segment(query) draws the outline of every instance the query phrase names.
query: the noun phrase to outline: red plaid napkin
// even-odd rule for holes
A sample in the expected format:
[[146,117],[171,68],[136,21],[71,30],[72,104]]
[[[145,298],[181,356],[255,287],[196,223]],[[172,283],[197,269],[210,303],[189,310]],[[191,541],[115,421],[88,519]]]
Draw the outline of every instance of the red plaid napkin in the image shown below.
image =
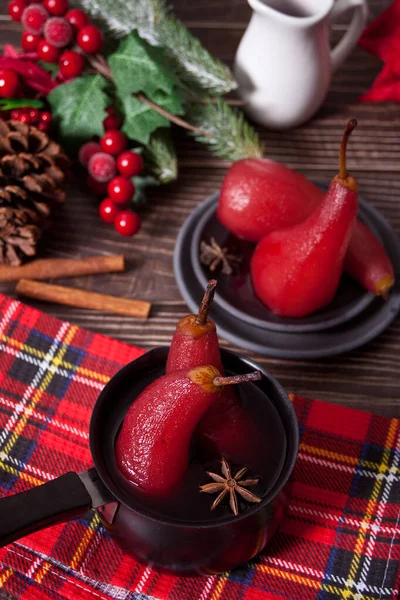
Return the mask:
[[[257,559],[229,573],[217,576],[186,579],[160,574],[142,566],[126,555],[111,541],[94,511],[81,519],[49,528],[0,550],[0,598],[4,591],[18,598],[48,600],[60,599],[181,600],[331,600],[335,599],[372,600],[395,598],[399,594],[400,444],[399,421],[299,397],[293,397],[301,432],[300,452],[292,481],[292,499],[279,533]],[[20,492],[71,470],[81,471],[92,465],[88,444],[88,426],[92,407],[102,387],[120,367],[140,354],[140,350],[61,321],[0,295],[0,496]]]

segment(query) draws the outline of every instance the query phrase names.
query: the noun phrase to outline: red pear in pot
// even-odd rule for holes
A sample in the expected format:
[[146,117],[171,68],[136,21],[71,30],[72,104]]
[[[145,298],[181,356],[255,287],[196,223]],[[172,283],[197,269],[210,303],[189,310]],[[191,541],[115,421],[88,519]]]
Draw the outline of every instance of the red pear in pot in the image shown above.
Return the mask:
[[323,201],[306,220],[299,224],[268,234],[258,245],[251,260],[251,274],[254,290],[259,299],[276,314],[286,317],[303,317],[314,312],[330,303],[336,293],[343,270],[344,260],[355,224],[358,206],[358,192],[356,179],[348,174],[346,168],[346,151],[348,138],[358,123],[354,120],[350,120],[346,127],[340,151],[340,172],[332,181]]
[[178,371],[158,378],[143,391],[129,408],[116,442],[115,449],[117,464],[120,471],[128,480],[139,487],[143,492],[160,497],[170,494],[182,480],[188,465],[191,438],[200,419],[209,407],[218,400],[225,386],[250,381],[258,381],[262,374],[258,371],[249,374],[230,377],[222,377],[219,371],[210,364],[189,370]]
[[208,317],[217,284],[217,280],[210,280],[205,291],[198,313],[185,316],[178,323],[171,344],[167,362],[166,372],[167,374],[178,370],[187,369],[203,365],[212,365],[222,372],[223,368],[221,359],[219,343],[216,331],[216,326]]
[[[225,456],[232,462],[243,464],[249,463],[257,450],[261,434],[257,425],[252,418],[243,408],[237,391],[229,386],[222,391],[217,401],[210,407],[202,418],[196,430],[196,438],[200,449],[206,457],[216,457]],[[197,315],[193,314],[184,317],[179,321],[171,343],[166,370],[166,374],[183,369],[189,369],[203,365],[212,365],[224,374],[218,337],[215,324],[208,316],[212,303],[217,282],[211,279],[208,284]]]

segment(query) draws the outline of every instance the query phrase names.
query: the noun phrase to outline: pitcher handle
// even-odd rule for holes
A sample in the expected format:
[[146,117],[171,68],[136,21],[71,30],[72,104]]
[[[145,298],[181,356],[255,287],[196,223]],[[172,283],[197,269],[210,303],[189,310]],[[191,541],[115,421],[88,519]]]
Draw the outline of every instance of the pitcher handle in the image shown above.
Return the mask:
[[354,9],[353,17],[347,31],[331,52],[331,57],[332,71],[334,72],[340,67],[356,45],[359,39],[361,34],[367,23],[368,11],[367,5],[365,0],[336,0],[330,15],[331,22],[336,21],[339,17],[350,9]]

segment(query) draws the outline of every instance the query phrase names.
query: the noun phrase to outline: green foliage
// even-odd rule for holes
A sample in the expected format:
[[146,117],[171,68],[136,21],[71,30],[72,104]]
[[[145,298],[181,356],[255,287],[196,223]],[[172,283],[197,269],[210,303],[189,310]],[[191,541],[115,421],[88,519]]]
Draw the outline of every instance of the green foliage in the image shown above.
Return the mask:
[[14,109],[28,107],[41,109],[44,105],[43,101],[39,100],[29,99],[17,99],[11,98],[9,99],[0,99],[0,109],[5,111]]
[[95,135],[103,136],[103,127],[102,123],[106,115],[105,109],[110,103],[106,93],[107,81],[100,75],[85,75],[67,83],[60,85],[49,94],[48,99],[52,109],[52,113],[59,126],[60,135],[66,147],[75,148]]
[[[130,139],[135,140],[143,144],[147,144],[150,140],[150,136],[154,131],[160,127],[170,127],[170,121],[165,117],[157,113],[149,106],[134,96],[130,95],[119,98],[122,104],[125,117],[122,130]],[[177,114],[183,114],[182,106],[179,98],[174,95],[169,95],[159,91],[152,96],[155,103],[172,113]]]
[[132,31],[136,30],[140,36],[154,46],[161,46],[173,70],[178,77],[182,85],[210,95],[222,95],[235,88],[236,84],[229,69],[220,61],[214,58],[188,30],[181,22],[169,14],[165,0],[109,0],[78,0],[78,4],[83,8],[93,17],[99,19],[102,24],[107,26],[110,32],[118,37],[123,37]]
[[178,164],[175,149],[171,139],[169,130],[162,128],[153,133],[149,142],[145,148],[143,153],[147,166],[160,183],[164,184],[172,181],[176,179],[178,174]]
[[200,95],[204,93],[211,95],[222,95],[236,88],[236,84],[228,67],[223,63],[212,56],[195,36],[191,34],[182,22],[173,17],[168,17],[159,24],[159,33],[160,41],[165,51],[166,56],[179,80],[189,89],[196,92]]
[[50,63],[43,61],[38,61],[38,65],[47,72],[51,75],[52,79],[55,79],[59,72],[59,67],[58,63]]
[[141,92],[145,93],[147,97],[152,99],[155,93],[161,90],[167,93],[171,93],[176,83],[175,77],[168,66],[165,63],[163,52],[158,48],[153,47],[139,37],[137,33],[132,33],[121,41],[117,50],[113,54],[109,56],[108,61],[119,95],[122,96],[134,93]]
[[81,6],[91,17],[95,19],[112,34],[116,37],[124,37],[134,30],[138,31],[139,35],[153,45],[160,45],[157,28],[157,24],[167,13],[167,6],[165,0],[130,0],[129,3],[125,0],[85,0],[77,0],[75,4]]
[[137,205],[145,204],[146,200],[146,189],[149,187],[153,187],[159,185],[157,179],[151,176],[138,176],[132,178],[135,188],[135,194],[132,200],[132,204]]
[[207,138],[198,134],[193,134],[197,140],[205,144],[209,145],[213,152],[222,158],[234,161],[250,157],[263,157],[263,149],[262,144],[256,132],[249,124],[246,120],[242,112],[231,108],[222,99],[218,99],[214,104],[211,100],[205,103],[195,103],[191,104],[185,117],[193,124],[210,134],[211,138]]
[[166,64],[161,49],[152,47],[135,32],[123,39],[118,48],[109,58],[109,63],[114,81],[117,89],[117,94],[125,117],[123,128],[124,133],[131,139],[144,144],[148,143],[151,135],[157,128],[170,126],[170,122],[166,117],[159,114],[133,94],[141,94],[161,107],[174,114],[183,114],[181,94],[175,86],[176,78]]

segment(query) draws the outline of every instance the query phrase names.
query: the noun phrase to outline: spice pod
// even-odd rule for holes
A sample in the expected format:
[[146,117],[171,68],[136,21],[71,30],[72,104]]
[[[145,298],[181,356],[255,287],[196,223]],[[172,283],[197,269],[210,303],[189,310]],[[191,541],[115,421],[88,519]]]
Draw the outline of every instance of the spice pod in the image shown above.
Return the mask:
[[[286,358],[316,358],[336,355],[356,348],[366,343],[378,335],[393,321],[400,309],[400,243],[394,231],[384,217],[364,200],[360,199],[360,217],[382,241],[392,261],[398,282],[386,301],[367,292],[345,275],[335,301],[323,310],[304,319],[282,319],[269,312],[253,295],[248,275],[230,277],[218,272],[218,287],[211,316],[217,325],[220,335],[237,346],[265,355]],[[218,222],[215,215],[218,199],[217,192],[203,203],[188,217],[179,234],[175,250],[174,261],[175,274],[179,288],[190,309],[195,310],[201,298],[209,273],[207,267],[200,263],[199,254],[201,240],[209,241],[213,235],[222,246],[226,245],[226,233]]]

